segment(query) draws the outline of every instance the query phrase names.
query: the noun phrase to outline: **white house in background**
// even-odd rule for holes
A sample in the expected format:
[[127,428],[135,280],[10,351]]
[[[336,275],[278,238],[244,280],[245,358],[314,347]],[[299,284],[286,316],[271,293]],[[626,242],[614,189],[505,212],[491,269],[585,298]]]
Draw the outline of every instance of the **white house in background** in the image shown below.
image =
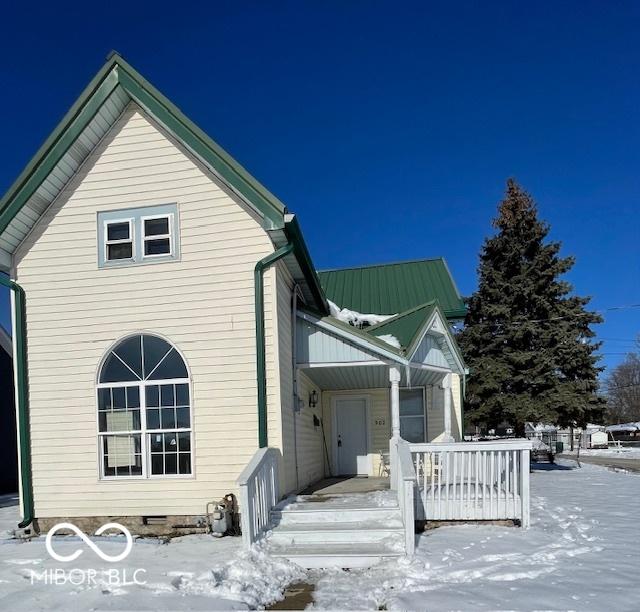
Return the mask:
[[[460,445],[465,368],[449,323],[464,316],[463,302],[442,259],[316,273],[295,215],[120,57],[112,55],[0,202],[0,265],[11,277],[0,281],[12,289],[20,432],[22,526],[44,530],[65,518],[91,529],[115,517],[138,533],[202,529],[207,504],[230,492],[239,494],[244,536],[248,544],[262,536],[287,509],[276,506],[280,499],[330,475],[378,476],[390,467],[391,504],[378,519],[401,525],[393,554],[413,552],[414,518],[511,518],[528,521],[528,443],[500,446]],[[370,563],[385,555],[388,530],[381,529],[350,551],[352,565]],[[356,527],[329,541],[345,550]],[[312,546],[302,562],[313,563]],[[345,507],[332,509],[346,521]]]
[[565,428],[550,424],[539,423],[535,424],[529,422],[525,424],[525,435],[530,439],[539,439],[556,451],[556,442],[562,443],[563,450],[582,448],[606,448],[608,444],[608,435],[603,425],[589,424],[583,429],[578,427],[572,428]]

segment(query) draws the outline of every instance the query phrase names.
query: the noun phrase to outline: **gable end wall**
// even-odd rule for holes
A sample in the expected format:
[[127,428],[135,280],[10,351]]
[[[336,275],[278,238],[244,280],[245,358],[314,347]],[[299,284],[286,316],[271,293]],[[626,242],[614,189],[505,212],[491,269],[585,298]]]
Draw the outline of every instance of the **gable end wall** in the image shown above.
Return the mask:
[[[30,415],[35,513],[37,518],[116,515],[204,515],[206,503],[236,490],[235,479],[257,449],[257,427],[253,268],[256,262],[274,249],[259,220],[135,105],[127,109],[16,253],[14,264],[16,279],[25,289],[27,298]],[[193,478],[99,480],[95,383],[98,365],[108,348],[121,337],[145,330],[163,335],[181,350],[191,371],[195,441]],[[169,203],[177,203],[181,229],[181,260],[116,269],[97,269],[96,212]],[[270,446],[281,446],[280,389],[274,333],[274,292],[275,270],[265,272],[266,335]]]

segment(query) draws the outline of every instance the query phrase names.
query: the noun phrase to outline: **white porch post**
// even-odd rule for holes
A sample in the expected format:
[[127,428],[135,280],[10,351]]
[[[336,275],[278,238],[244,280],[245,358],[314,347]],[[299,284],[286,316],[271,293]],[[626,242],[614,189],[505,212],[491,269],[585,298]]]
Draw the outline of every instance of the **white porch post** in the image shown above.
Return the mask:
[[451,393],[452,379],[451,373],[447,373],[442,382],[442,387],[444,391],[444,442],[453,442],[454,440],[452,433],[452,397]]
[[401,378],[401,374],[399,368],[395,366],[389,366],[389,379],[391,384],[390,397],[391,423],[392,437],[390,441],[390,488],[397,491],[398,485],[397,479],[398,475],[398,452],[397,447],[400,436],[399,394],[399,385]]
[[391,393],[390,397],[391,407],[391,414],[392,436],[394,438],[400,438],[400,430],[399,385],[401,378],[400,368],[394,366],[390,366],[389,371],[389,378],[391,385]]

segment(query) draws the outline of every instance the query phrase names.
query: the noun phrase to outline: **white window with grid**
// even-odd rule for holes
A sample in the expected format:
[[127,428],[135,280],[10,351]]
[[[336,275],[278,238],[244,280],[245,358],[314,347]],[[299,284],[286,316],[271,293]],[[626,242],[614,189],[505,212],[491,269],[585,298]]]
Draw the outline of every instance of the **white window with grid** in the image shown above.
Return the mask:
[[146,217],[142,217],[143,255],[144,258],[162,257],[173,254],[172,236],[173,214],[161,215],[163,216]]
[[134,256],[134,238],[133,219],[124,219],[122,220],[105,221],[104,225],[105,247],[105,258],[107,262],[120,261],[132,261]]
[[101,365],[97,388],[98,418],[98,431],[100,455],[100,476],[104,479],[174,477],[184,477],[193,475],[193,440],[190,381],[186,364],[176,348],[162,338],[148,334],[140,334],[124,339],[111,349]]

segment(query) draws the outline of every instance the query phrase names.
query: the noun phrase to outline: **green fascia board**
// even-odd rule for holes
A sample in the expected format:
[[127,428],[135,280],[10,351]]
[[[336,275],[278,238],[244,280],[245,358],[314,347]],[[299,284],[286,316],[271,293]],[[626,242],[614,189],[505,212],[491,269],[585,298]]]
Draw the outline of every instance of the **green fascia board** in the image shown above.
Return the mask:
[[403,351],[375,337],[364,331],[329,315],[325,315],[309,307],[301,307],[299,310],[308,314],[337,329],[362,339],[375,348],[376,347],[398,356],[403,364],[406,362]]
[[444,259],[436,258],[348,268],[320,271],[318,275],[327,298],[342,308],[348,308],[361,312],[384,314],[395,314],[404,312],[435,299],[437,299],[447,317],[451,319],[463,318],[466,313],[466,308]]
[[365,329],[367,334],[378,336],[389,334],[397,338],[403,348],[406,349],[409,347],[419,331],[433,312],[436,306],[436,302],[432,301],[399,314],[391,318]]
[[31,197],[91,120],[118,84],[117,75],[113,72],[114,62],[110,60],[98,73],[85,89],[8,190],[0,201],[0,234],[4,231],[12,219]]
[[330,312],[328,304],[317,275],[296,216],[294,215],[290,220],[286,220],[284,229],[286,237],[294,244],[294,254],[303,273],[306,282],[314,298],[315,303],[323,317],[327,316]]
[[285,205],[254,178],[236,161],[199,128],[120,56],[114,53],[86,88],[0,201],[0,233],[5,229],[18,211],[24,206],[97,112],[118,84],[135,100],[142,105],[190,149],[208,164],[262,216],[266,229],[280,229],[284,227]]

